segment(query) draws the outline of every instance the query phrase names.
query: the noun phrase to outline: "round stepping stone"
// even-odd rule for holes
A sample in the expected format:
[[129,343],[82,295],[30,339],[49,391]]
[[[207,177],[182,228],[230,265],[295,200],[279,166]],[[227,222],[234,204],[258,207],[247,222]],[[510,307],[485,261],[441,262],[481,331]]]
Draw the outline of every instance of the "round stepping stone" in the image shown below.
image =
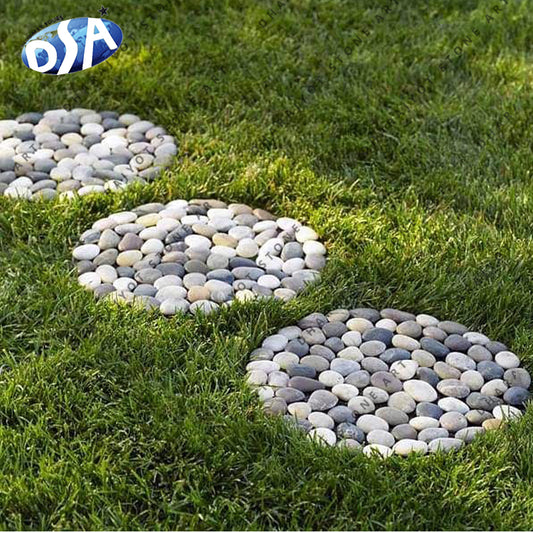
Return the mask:
[[157,177],[165,167],[169,165],[178,151],[174,137],[167,134],[163,128],[133,115],[122,115],[108,111],[96,112],[92,110],[79,108],[68,111],[63,109],[48,110],[41,113],[25,113],[13,120],[0,120],[0,193],[7,197],[30,199],[72,198],[89,194],[120,190],[133,183],[146,183]]
[[[319,277],[319,270],[306,267],[308,255],[302,245],[322,244],[311,239],[316,233],[296,220],[276,217],[266,211],[241,204],[228,204],[215,200],[178,200],[166,204],[152,203],[110,215],[93,223],[80,237],[80,243],[72,252],[77,265],[80,284],[93,291],[99,297],[127,303],[146,303],[149,296],[150,309],[157,307],[167,316],[182,312],[212,312],[235,301],[271,298],[288,301]],[[361,369],[356,360],[364,356],[355,345],[361,342],[359,333],[342,328],[342,337],[332,336],[333,328],[323,332],[316,322],[297,329],[296,334],[274,335],[265,341],[265,348],[277,353],[285,352],[281,358],[283,370],[300,365],[315,369],[321,387],[344,383],[344,376]],[[294,251],[297,247],[304,261],[298,269],[285,269],[287,249]],[[341,354],[346,357],[336,370],[329,367],[329,362],[342,348],[357,352]],[[250,253],[252,247],[247,247],[243,256],[239,252],[239,243],[249,239],[256,244],[255,255]],[[292,379],[314,379],[315,374],[306,369],[303,374],[291,374]],[[95,271],[102,265],[107,265],[105,278]],[[325,248],[321,248],[323,260],[325,265]],[[276,283],[261,281],[274,278]],[[301,356],[308,356],[308,361],[300,360]]]
[[[252,354],[252,361],[248,364],[246,381],[250,387],[255,388],[268,413],[275,411],[297,421],[303,432],[321,443],[362,451],[366,454],[387,457],[393,453],[401,455],[449,452],[468,444],[488,430],[497,429],[509,420],[520,417],[530,397],[531,376],[520,364],[520,358],[503,345],[454,321],[441,321],[427,314],[414,315],[393,309],[360,309],[338,309],[328,314],[314,313],[266,338]],[[98,283],[99,269],[80,275],[89,288]],[[85,243],[78,253],[84,266],[95,252]],[[272,397],[282,399],[287,404],[272,402]],[[259,353],[265,361],[253,360]],[[265,383],[272,391],[272,396],[265,390]],[[296,252],[289,248],[285,254]]]

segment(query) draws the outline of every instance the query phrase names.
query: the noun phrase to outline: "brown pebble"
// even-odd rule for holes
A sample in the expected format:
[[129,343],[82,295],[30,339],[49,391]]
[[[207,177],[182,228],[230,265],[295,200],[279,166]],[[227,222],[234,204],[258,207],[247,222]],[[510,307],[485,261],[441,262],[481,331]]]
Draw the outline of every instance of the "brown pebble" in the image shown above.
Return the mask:
[[495,418],[486,420],[482,423],[482,427],[486,430],[488,431],[490,430],[494,430],[499,428],[505,424],[505,421],[501,419],[493,419]]
[[252,214],[252,208],[244,204],[240,204],[237,203],[233,204],[229,204],[228,209],[236,216],[244,214]]
[[192,205],[196,205],[203,206],[207,208],[225,208],[227,207],[226,203],[223,202],[218,200],[210,199],[193,199],[188,202]]
[[218,246],[224,246],[234,248],[238,245],[238,240],[231,236],[227,234],[221,233],[216,233],[212,238],[213,243]]
[[188,298],[190,302],[194,302],[200,300],[205,300],[209,299],[210,293],[206,287],[202,286],[193,286],[188,292]]
[[196,234],[204,236],[210,238],[214,235],[216,234],[216,230],[210,226],[209,226],[205,224],[192,224],[192,229]]
[[276,220],[276,217],[269,212],[265,210],[261,209],[255,209],[254,208],[253,213],[259,220]]

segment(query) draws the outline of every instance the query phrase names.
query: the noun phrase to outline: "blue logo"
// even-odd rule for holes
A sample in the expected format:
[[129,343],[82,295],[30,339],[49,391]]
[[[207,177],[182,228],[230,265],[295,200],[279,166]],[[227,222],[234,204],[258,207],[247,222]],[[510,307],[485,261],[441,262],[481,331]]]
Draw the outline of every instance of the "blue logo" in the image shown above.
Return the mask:
[[27,41],[22,50],[22,60],[27,67],[35,71],[47,74],[61,75],[76,72],[90,68],[106,60],[117,51],[122,42],[123,36],[121,29],[117,24],[105,19],[83,17],[63,21],[54,24],[38,32]]

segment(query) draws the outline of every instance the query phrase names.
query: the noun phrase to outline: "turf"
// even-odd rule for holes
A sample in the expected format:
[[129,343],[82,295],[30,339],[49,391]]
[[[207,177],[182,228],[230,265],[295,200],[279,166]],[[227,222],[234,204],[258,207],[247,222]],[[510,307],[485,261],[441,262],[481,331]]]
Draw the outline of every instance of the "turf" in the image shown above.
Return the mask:
[[[22,45],[36,27],[54,17],[99,16],[100,2],[4,0],[0,7],[0,114],[7,119],[29,110],[81,107],[134,112],[165,125],[180,142],[180,156],[159,181],[121,194],[50,203],[0,200],[0,418],[0,528],[5,529],[531,529],[533,525],[533,410],[507,430],[487,435],[456,454],[382,462],[340,450],[315,447],[278,421],[266,418],[242,380],[249,352],[268,334],[312,311],[358,306],[393,307],[459,321],[509,345],[533,372],[533,240],[533,186],[531,180],[531,2],[510,0],[352,1],[335,0],[270,2],[189,0],[152,3],[113,1],[106,17],[122,26],[128,46],[105,64],[78,74],[56,77],[28,71],[19,59]],[[329,248],[330,261],[321,282],[293,302],[238,305],[216,317],[164,317],[100,302],[79,287],[69,256],[79,234],[97,218],[150,201],[208,197],[246,203],[300,219],[315,227]]]

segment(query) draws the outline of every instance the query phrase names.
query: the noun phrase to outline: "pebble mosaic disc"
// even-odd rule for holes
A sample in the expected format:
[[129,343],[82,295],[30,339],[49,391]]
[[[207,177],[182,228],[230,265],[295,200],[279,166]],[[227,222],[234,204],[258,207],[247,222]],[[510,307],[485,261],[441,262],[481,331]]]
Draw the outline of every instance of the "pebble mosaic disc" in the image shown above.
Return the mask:
[[291,299],[309,283],[317,279],[326,261],[326,250],[313,229],[291,218],[274,216],[265,210],[252,208],[242,204],[228,204],[215,200],[186,200],[177,199],[165,205],[158,203],[146,204],[130,211],[116,213],[97,221],[80,238],[81,245],[72,250],[76,261],[80,284],[94,292],[96,296],[138,303],[148,308],[159,308],[164,315],[201,310],[206,313],[213,311],[236,300],[248,300],[265,297],[272,297],[286,301]]
[[504,345],[455,322],[443,321],[428,315],[416,315],[393,309],[378,310],[364,308],[351,310],[334,310],[327,316],[315,313],[265,339],[261,347],[255,350],[247,367],[247,381],[257,392],[267,413],[285,416],[311,438],[323,444],[362,449],[365,454],[378,454],[385,458],[392,454],[404,455],[457,449],[485,431],[499,427],[506,419],[519,417],[529,397],[530,375],[520,364],[519,358]]
[[119,114],[112,111],[97,112],[87,109],[57,109],[39,113],[26,113],[13,120],[0,120],[0,194],[10,197],[27,199],[36,198],[52,199],[57,196],[71,198],[76,194],[83,195],[121,189],[133,182],[145,183],[155,178],[177,153],[174,137],[167,135],[165,129],[133,114]]

